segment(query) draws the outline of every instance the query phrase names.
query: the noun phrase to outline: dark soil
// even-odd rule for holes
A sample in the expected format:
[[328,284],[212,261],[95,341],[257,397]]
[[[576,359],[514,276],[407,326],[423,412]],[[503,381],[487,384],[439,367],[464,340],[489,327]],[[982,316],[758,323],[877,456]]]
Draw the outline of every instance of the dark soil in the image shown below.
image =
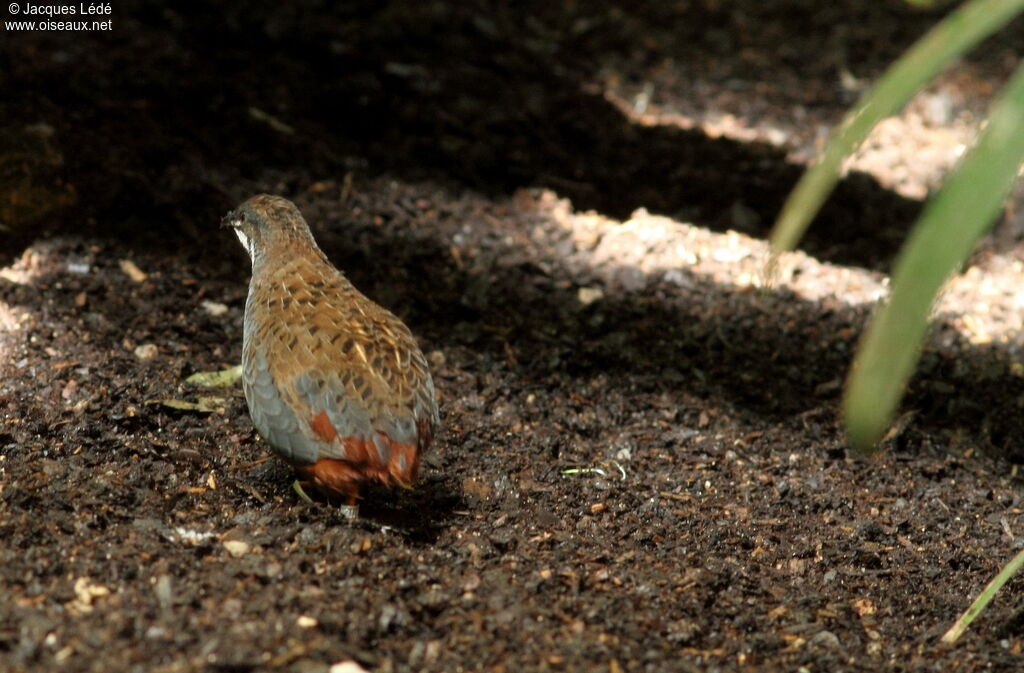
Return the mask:
[[[159,4],[112,3],[114,30],[104,33],[4,32],[0,45],[0,116],[9,130],[0,142],[0,215],[6,228],[0,280],[0,671],[779,671],[1012,671],[1023,666],[1022,581],[1014,579],[955,647],[937,640],[1021,544],[1023,490],[1012,461],[1022,457],[1020,320],[1024,271],[1019,196],[937,308],[937,324],[898,420],[875,459],[858,458],[845,447],[837,411],[843,376],[894,252],[962,136],[969,136],[1017,57],[1019,24],[946,74],[866,147],[799,252],[782,257],[777,282],[765,284],[765,233],[805,162],[864,86],[944,11],[916,11],[900,2],[687,3],[544,2],[244,3],[194,14]],[[297,201],[326,252],[362,290],[406,319],[428,353],[441,396],[443,428],[414,491],[368,491],[357,523],[295,496],[289,472],[254,432],[239,388],[199,388],[184,379],[238,363],[248,262],[233,237],[216,228],[223,213],[256,191],[278,192]]]

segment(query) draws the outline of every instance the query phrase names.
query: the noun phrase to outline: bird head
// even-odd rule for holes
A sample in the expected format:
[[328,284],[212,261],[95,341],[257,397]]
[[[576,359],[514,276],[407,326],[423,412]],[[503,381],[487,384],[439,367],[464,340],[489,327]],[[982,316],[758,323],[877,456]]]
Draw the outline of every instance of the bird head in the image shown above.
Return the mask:
[[273,195],[261,194],[252,197],[230,212],[222,219],[221,227],[232,229],[249,255],[254,266],[263,261],[268,255],[285,253],[289,251],[304,251],[317,248],[307,224],[297,207],[289,200]]

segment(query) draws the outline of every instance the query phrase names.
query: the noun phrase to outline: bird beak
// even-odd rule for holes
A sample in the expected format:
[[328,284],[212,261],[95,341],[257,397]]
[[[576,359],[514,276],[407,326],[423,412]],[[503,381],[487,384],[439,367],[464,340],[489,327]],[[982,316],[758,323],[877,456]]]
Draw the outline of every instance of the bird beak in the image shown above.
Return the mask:
[[222,228],[238,228],[242,222],[242,218],[237,210],[233,210],[222,218],[220,226]]

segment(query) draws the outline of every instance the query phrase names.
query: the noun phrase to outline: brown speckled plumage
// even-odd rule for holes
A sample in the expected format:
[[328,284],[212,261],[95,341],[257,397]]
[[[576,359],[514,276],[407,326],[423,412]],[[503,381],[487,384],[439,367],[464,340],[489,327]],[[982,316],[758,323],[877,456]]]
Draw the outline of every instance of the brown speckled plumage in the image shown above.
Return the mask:
[[304,219],[291,201],[271,195],[255,195],[225,217],[223,225],[233,228],[252,259],[252,277],[245,309],[243,344],[243,385],[252,420],[257,430],[277,452],[292,462],[300,478],[332,498],[340,496],[350,505],[355,503],[359,482],[370,481],[407,486],[416,478],[421,454],[427,449],[439,421],[432,378],[425,359],[409,329],[395,315],[363,296],[328,260],[316,244]]

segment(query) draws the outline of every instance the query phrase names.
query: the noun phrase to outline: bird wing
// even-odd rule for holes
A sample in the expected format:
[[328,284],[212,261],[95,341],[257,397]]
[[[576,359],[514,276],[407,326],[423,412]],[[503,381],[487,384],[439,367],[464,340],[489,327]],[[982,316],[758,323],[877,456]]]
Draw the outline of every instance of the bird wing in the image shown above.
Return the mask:
[[288,458],[300,463],[312,463],[323,458],[342,460],[383,476],[389,474],[401,483],[409,481],[410,471],[414,472],[418,453],[426,449],[438,419],[433,385],[426,363],[409,330],[395,316],[366,299],[346,282],[341,284],[311,285],[310,290],[290,288],[290,301],[280,301],[274,308],[276,319],[250,321],[260,326],[246,336],[243,366],[248,370],[246,392],[255,426],[273,447]]

